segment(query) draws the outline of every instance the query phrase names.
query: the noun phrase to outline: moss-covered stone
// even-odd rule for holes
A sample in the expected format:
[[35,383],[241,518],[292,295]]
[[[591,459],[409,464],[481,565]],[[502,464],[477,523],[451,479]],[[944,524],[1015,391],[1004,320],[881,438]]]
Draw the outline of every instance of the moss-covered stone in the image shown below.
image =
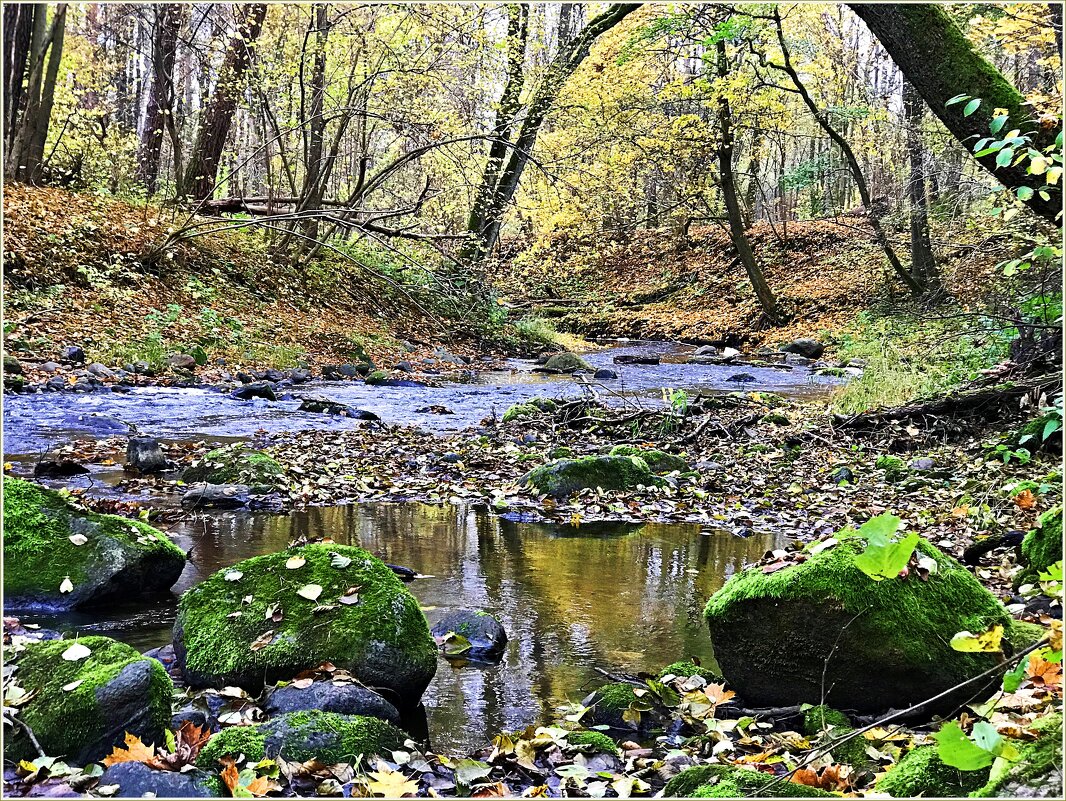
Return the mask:
[[[265,683],[291,679],[295,674],[328,661],[351,672],[361,683],[382,693],[400,709],[415,706],[435,672],[437,650],[419,604],[389,567],[363,549],[349,546],[313,544],[249,559],[216,573],[186,592],[180,600],[175,630],[175,649],[189,683],[196,687],[234,685],[255,691]],[[296,593],[308,584],[322,587],[320,595],[312,601]],[[295,568],[285,566],[291,556],[305,560]],[[283,618],[276,622],[266,612],[269,607]],[[345,593],[355,590],[358,600],[353,604]]]
[[[825,705],[819,705],[808,708],[804,713],[803,726],[805,734],[813,738],[819,738],[818,746],[822,747],[851,733],[855,729],[846,715]],[[832,749],[830,753],[835,761],[857,767],[865,766],[869,761],[866,752],[866,740],[861,737],[856,737]]]
[[[171,713],[171,703],[174,687],[163,665],[156,660],[144,657],[132,647],[106,637],[88,636],[76,641],[90,651],[89,656],[75,660],[64,659],[63,654],[75,643],[70,640],[53,640],[30,643],[15,658],[15,682],[34,697],[20,709],[20,718],[33,732],[45,753],[79,765],[98,760],[110,753],[114,745],[123,743],[127,731],[141,738],[143,742],[162,744]],[[19,729],[12,729],[5,739],[5,759],[36,758],[36,749]]]
[[183,472],[182,480],[188,483],[205,482],[211,484],[241,484],[253,487],[270,487],[276,485],[283,477],[284,473],[277,461],[267,454],[239,443],[209,451],[203,458]]
[[894,482],[899,480],[906,476],[908,469],[906,462],[897,457],[889,455],[882,455],[877,458],[875,465],[876,468],[884,471],[885,479],[890,482]]
[[659,450],[653,449],[646,449],[628,445],[618,445],[611,449],[609,456],[622,456],[637,457],[643,459],[654,473],[663,473],[675,471],[686,471],[690,469],[688,462],[682,457]]
[[592,367],[584,360],[575,354],[567,352],[552,355],[547,361],[544,366],[547,370],[556,370],[569,373],[579,370],[584,370],[591,371]]
[[712,670],[697,665],[693,662],[689,660],[683,660],[671,664],[662,669],[658,675],[659,680],[668,675],[683,677],[700,676],[709,683],[716,683],[720,684],[725,681],[724,677]]
[[1041,573],[1046,572],[1049,567],[1063,559],[1062,534],[1062,507],[1058,506],[1041,515],[1035,528],[1026,534],[1020,547],[1022,560],[1025,566],[1016,579],[1016,586],[1028,583],[1036,583]]
[[1031,727],[1037,734],[1036,740],[1016,744],[1020,751],[1020,759],[1012,764],[994,764],[986,784],[971,794],[974,797],[997,797],[1002,798],[1025,797],[1059,797],[1063,780],[1063,717],[1060,711],[1036,720]]
[[757,770],[722,764],[696,766],[685,769],[668,781],[663,791],[662,798],[744,798],[753,797],[788,798],[831,797],[831,793],[815,788],[791,782]]
[[[162,592],[170,588],[182,573],[186,555],[162,532],[144,523],[117,516],[92,513],[78,509],[62,494],[21,479],[5,476],[3,480],[3,537],[5,606],[9,609],[68,609],[119,599],[124,600]],[[61,586],[68,577],[73,587],[70,592],[61,592]]]
[[537,416],[543,413],[551,412],[558,408],[558,404],[553,400],[545,398],[533,398],[523,403],[513,405],[507,409],[501,421],[507,423],[517,419]]
[[645,461],[637,457],[621,456],[590,456],[577,459],[558,460],[534,469],[528,473],[520,480],[520,484],[530,486],[540,494],[560,498],[564,498],[584,489],[624,490],[635,489],[638,485],[655,486],[662,481],[654,475]]
[[[853,536],[792,566],[767,574],[756,566],[735,574],[709,601],[705,610],[718,663],[731,686],[751,704],[770,705],[829,702],[838,707],[873,712],[925,700],[997,665],[996,655],[954,651],[948,643],[958,631],[983,631],[995,624],[1011,625],[1008,611],[965,568],[924,540],[918,542],[917,552],[936,561],[937,570],[924,581],[913,574],[876,582],[856,567],[855,558],[866,545]],[[950,709],[958,699],[946,695],[943,706]],[[989,688],[999,680],[994,673],[989,680]],[[971,685],[966,691],[971,695],[980,689]]]
[[262,724],[227,728],[214,735],[202,749],[197,759],[197,765],[204,768],[218,768],[221,757],[235,757],[243,754],[246,760],[258,761],[267,758],[301,762],[316,759],[326,764],[350,763],[373,756],[387,754],[402,747],[406,737],[401,730],[389,723],[373,717],[339,715],[334,713],[313,710],[284,715]]
[[612,729],[635,731],[646,731],[659,716],[647,701],[647,696],[639,700],[634,691],[634,686],[623,682],[604,685],[596,690],[591,710],[587,714],[587,725],[606,726]]
[[389,380],[389,374],[380,370],[374,370],[365,376],[364,382],[368,385],[377,386],[386,384]]
[[942,798],[965,797],[985,784],[989,773],[989,768],[973,771],[963,771],[944,764],[940,759],[935,744],[910,750],[902,759],[877,781],[876,790],[898,798],[912,798],[920,795],[929,798]]
[[609,736],[597,731],[580,731],[571,733],[567,738],[570,745],[576,746],[594,753],[602,753],[616,755],[622,754],[619,747]]

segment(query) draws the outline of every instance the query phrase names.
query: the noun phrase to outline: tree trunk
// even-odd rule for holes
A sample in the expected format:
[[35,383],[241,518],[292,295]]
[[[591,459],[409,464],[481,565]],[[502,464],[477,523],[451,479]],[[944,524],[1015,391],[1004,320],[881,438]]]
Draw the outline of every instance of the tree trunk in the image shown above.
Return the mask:
[[[580,35],[560,48],[557,55],[548,66],[543,77],[526,110],[526,115],[515,141],[503,144],[504,156],[509,149],[510,155],[505,161],[499,156],[500,169],[494,168],[492,151],[477,192],[467,224],[468,240],[459,253],[459,261],[474,263],[482,261],[495,245],[504,213],[512,198],[531,155],[541,126],[566,81],[587,56],[592,45],[599,36],[614,27],[627,16],[640,8],[639,4],[616,3],[592,20]],[[513,120],[513,115],[508,120],[508,128]],[[511,87],[510,79],[505,95]]]
[[[933,112],[969,151],[976,139],[989,135],[994,108],[1006,109],[1009,116],[1008,128],[1016,128],[1032,136],[1033,147],[1042,150],[1052,144],[1060,128],[1058,120],[1043,125],[1033,117],[1022,94],[992,65],[981,56],[952,19],[947,9],[936,4],[872,3],[850,3],[851,7],[878,39]],[[1025,165],[996,167],[997,154],[993,153],[976,160],[1008,189],[1029,186],[1035,191],[1027,204],[1035,213],[1054,223],[1061,210],[1061,193],[1052,194],[1049,200],[1042,199],[1037,192],[1044,184],[1043,176],[1028,176]],[[963,116],[964,103],[946,106],[947,101],[960,94],[965,94],[982,100],[974,114]]]
[[4,38],[3,88],[4,92],[4,126],[3,139],[8,150],[12,147],[23,100],[23,83],[26,76],[35,13],[41,6],[22,3],[6,5],[3,10]]
[[[326,120],[323,115],[326,84],[326,48],[329,32],[328,5],[324,3],[314,5],[314,14],[311,26],[315,41],[310,84],[310,101],[306,115],[307,125],[307,135],[305,151],[305,182],[301,200],[296,211],[318,208],[324,195],[326,177],[323,170],[323,162]],[[308,220],[303,225],[303,232],[306,237],[317,238],[318,220]]]
[[916,282],[927,289],[937,283],[935,259],[933,254],[928,223],[924,152],[921,141],[920,128],[922,116],[922,100],[909,81],[904,80],[903,92],[904,117],[906,128],[906,143],[909,161],[908,197],[910,208],[911,257],[911,271]]
[[[728,99],[723,93],[718,102],[718,116],[720,128],[718,155],[722,194],[726,208],[731,240],[746,271],[762,310],[771,323],[775,324],[780,320],[776,300],[755,257],[746,233],[744,215],[738,195],[733,167],[734,154],[731,111]],[[723,79],[728,76],[728,65],[725,42],[721,39],[716,43],[717,53],[717,69],[719,77]]]
[[[149,196],[155,193],[157,186],[161,151],[164,134],[171,127],[168,118],[174,115],[174,73],[178,35],[183,19],[185,6],[180,3],[153,6],[154,24],[152,40],[152,74],[145,121],[139,144],[138,161],[138,177],[145,187]],[[181,177],[176,173],[176,181]]]
[[229,42],[215,89],[202,114],[195,143],[186,168],[183,183],[183,193],[195,202],[208,198],[214,190],[218,168],[240,94],[244,75],[249,65],[254,44],[260,34],[267,10],[267,4],[257,3],[241,6],[242,16],[237,29]]

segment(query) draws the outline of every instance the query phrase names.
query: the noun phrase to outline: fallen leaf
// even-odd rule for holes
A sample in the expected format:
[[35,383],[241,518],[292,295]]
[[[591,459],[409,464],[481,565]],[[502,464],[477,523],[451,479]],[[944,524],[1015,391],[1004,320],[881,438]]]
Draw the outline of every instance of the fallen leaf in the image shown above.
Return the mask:
[[285,563],[285,567],[289,569],[298,569],[306,564],[306,560],[304,557],[296,555],[289,558]]
[[136,736],[126,731],[124,740],[126,748],[115,746],[111,754],[103,759],[104,767],[109,767],[116,764],[128,762],[135,762],[152,763],[156,757],[154,746],[147,746]]
[[75,642],[62,653],[62,658],[67,661],[77,661],[88,657],[91,653],[90,649],[81,643]]
[[255,640],[249,647],[252,652],[257,651],[269,646],[274,637],[274,630],[269,630]]
[[297,595],[311,601],[316,601],[323,591],[322,586],[317,584],[307,584],[296,591]]

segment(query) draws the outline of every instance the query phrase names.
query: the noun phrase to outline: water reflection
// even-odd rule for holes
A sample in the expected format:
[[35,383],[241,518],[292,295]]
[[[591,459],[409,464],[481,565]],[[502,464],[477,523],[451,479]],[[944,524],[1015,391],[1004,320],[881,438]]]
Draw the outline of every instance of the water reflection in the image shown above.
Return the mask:
[[[503,663],[497,666],[452,665],[443,660],[425,698],[433,747],[453,754],[484,745],[493,734],[538,722],[555,706],[567,700],[579,700],[596,685],[595,667],[632,672],[656,670],[674,659],[698,655],[706,664],[712,661],[710,642],[700,614],[705,601],[733,571],[779,544],[769,534],[743,539],[689,525],[651,525],[587,529],[506,522],[481,509],[413,504],[381,504],[308,509],[288,516],[221,514],[177,526],[171,533],[193,555],[175,590],[182,591],[217,569],[245,558],[284,548],[292,538],[329,536],[340,544],[358,544],[391,563],[410,567],[427,576],[409,585],[432,622],[453,607],[476,607],[497,615],[510,637]],[[44,624],[102,630],[145,649],[167,641],[173,614],[173,601],[145,608],[108,610],[59,620],[36,618]]]

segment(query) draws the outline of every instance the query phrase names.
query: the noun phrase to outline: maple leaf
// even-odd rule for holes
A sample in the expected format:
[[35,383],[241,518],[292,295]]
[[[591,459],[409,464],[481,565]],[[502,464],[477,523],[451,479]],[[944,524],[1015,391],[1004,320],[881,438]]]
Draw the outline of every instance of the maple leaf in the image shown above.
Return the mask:
[[1020,509],[1027,510],[1031,509],[1036,505],[1037,501],[1036,497],[1031,490],[1027,489],[1017,494],[1014,498],[1014,502]]
[[1027,672],[1029,681],[1036,686],[1042,686],[1052,690],[1062,686],[1062,673],[1060,664],[1048,661],[1041,656],[1039,652],[1032,652],[1029,657]]
[[219,761],[225,766],[223,770],[220,774],[220,777],[232,796],[236,795],[237,788],[239,787],[239,773],[235,764],[235,760],[231,757],[224,757]]
[[107,767],[117,764],[128,762],[142,762],[148,764],[155,764],[156,756],[154,746],[146,746],[137,735],[125,732],[125,748],[116,745],[111,754],[103,759],[103,764]]
[[415,795],[419,788],[419,783],[408,779],[402,772],[383,770],[369,773],[370,780],[364,782],[367,789],[372,795],[388,798],[399,798]]

